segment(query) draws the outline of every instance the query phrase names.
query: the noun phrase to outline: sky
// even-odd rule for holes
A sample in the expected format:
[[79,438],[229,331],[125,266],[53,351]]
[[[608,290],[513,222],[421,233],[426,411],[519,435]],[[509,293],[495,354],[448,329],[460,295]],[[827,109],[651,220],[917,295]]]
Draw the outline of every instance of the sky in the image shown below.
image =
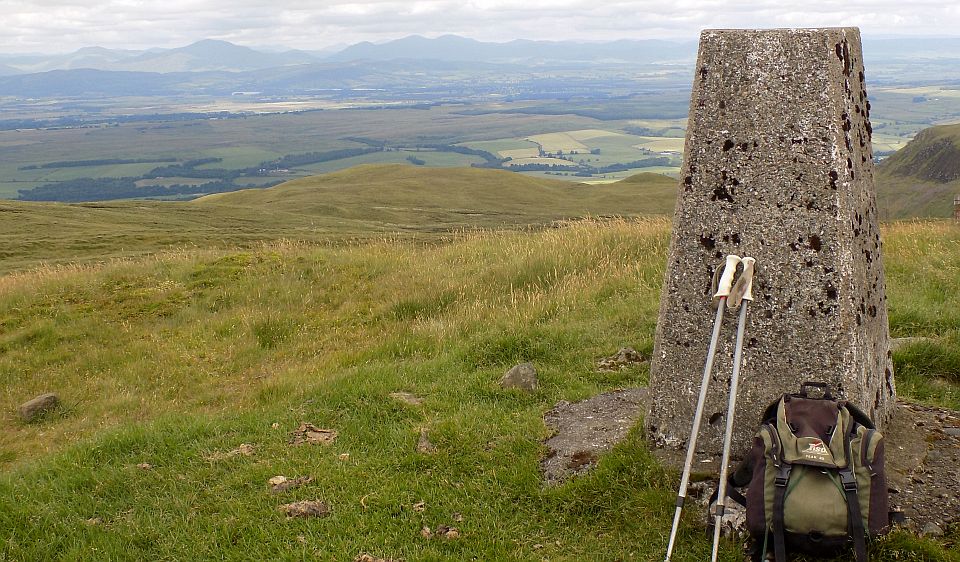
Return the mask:
[[650,38],[696,40],[702,28],[725,28],[859,26],[864,38],[897,35],[920,36],[960,36],[960,2],[953,0],[812,0],[793,4],[780,0],[757,0],[736,2],[728,0],[323,0],[162,0],[0,0],[0,53],[67,52],[89,46],[134,49],[179,47],[204,38],[220,39],[256,48],[286,48],[321,50],[363,41],[382,42],[415,34],[432,37],[450,33],[487,41],[507,41],[517,39],[594,41]]

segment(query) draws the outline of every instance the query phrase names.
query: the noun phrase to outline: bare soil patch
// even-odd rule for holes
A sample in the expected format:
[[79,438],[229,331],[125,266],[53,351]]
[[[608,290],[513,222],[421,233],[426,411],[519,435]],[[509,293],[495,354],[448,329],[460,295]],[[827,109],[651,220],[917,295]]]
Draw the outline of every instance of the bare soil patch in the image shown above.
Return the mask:
[[601,394],[576,403],[561,401],[551,410],[545,414],[544,420],[554,433],[545,443],[550,451],[540,464],[547,484],[556,484],[572,476],[589,470],[595,465],[600,455],[622,441],[642,414],[647,394],[647,388],[631,388]]

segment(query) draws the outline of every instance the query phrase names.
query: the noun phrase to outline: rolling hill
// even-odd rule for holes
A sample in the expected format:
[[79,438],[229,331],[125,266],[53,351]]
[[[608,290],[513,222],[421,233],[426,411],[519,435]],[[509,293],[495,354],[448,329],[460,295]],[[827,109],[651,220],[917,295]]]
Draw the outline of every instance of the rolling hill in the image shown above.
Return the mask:
[[943,217],[952,216],[954,196],[960,195],[960,124],[931,127],[920,132],[912,141],[878,166],[876,176],[878,203],[882,218]]
[[394,164],[361,166],[325,175],[302,178],[273,187],[213,195],[183,203],[143,201],[73,204],[0,202],[0,273],[27,268],[42,263],[82,262],[145,254],[168,248],[187,246],[215,247],[246,246],[280,238],[310,241],[329,241],[399,235],[414,238],[434,238],[459,229],[486,228],[509,228],[550,224],[557,220],[606,215],[629,216],[669,214],[673,211],[676,180],[655,174],[642,174],[617,183],[596,185],[532,178],[505,171],[468,168],[425,168]]

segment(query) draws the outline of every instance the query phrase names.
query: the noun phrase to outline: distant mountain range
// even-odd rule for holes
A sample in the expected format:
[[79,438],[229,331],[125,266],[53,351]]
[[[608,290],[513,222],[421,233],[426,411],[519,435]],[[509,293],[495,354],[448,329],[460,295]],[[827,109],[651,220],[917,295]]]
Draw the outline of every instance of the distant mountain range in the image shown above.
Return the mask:
[[0,55],[0,75],[37,73],[50,71],[83,69],[163,73],[223,71],[238,72],[297,65],[362,61],[386,61],[403,59],[472,62],[549,62],[592,61],[638,63],[665,62],[691,62],[696,53],[696,44],[692,42],[679,43],[655,40],[618,41],[603,43],[554,42],[518,40],[505,43],[489,43],[452,35],[432,39],[412,36],[382,44],[364,42],[349,46],[332,54],[294,50],[273,53],[260,51],[219,40],[203,40],[180,48],[137,51],[87,47],[68,54],[46,55]]
[[[381,44],[357,43],[332,53],[299,51],[266,52],[217,40],[203,40],[180,48],[137,51],[88,47],[63,55],[0,55],[0,95],[19,97],[100,96],[175,94],[227,95],[241,90],[273,94],[300,94],[324,90],[419,88],[464,87],[477,94],[475,86],[480,83],[501,95],[510,95],[508,84],[550,78],[564,90],[568,84],[583,91],[596,90],[597,84],[644,81],[662,86],[689,88],[689,70],[696,58],[697,41],[625,40],[606,42],[540,41],[518,40],[505,43],[484,42],[453,35],[432,38],[412,36]],[[870,74],[875,79],[900,83],[911,68],[914,83],[918,76],[939,80],[960,79],[960,39],[892,39],[866,41],[864,48],[868,66],[881,71]],[[926,66],[915,66],[912,61],[927,61]]]
[[0,61],[7,69],[12,68],[21,73],[35,73],[59,70],[87,69],[109,71],[125,71],[163,73],[182,72],[245,71],[317,62],[318,58],[310,53],[293,50],[277,53],[268,53],[222,41],[207,39],[186,46],[172,49],[152,49],[145,51],[115,50],[98,47],[86,47],[69,54],[47,55],[0,55]]
[[[446,35],[435,38],[412,36],[380,44],[365,42],[354,44],[332,53],[295,50],[264,52],[225,41],[206,39],[183,47],[170,49],[126,50],[86,47],[72,53],[49,55],[0,55],[0,75],[39,73],[47,71],[85,69],[160,73],[221,71],[238,72],[297,65],[365,61],[386,61],[403,59],[470,62],[542,64],[560,65],[578,62],[641,64],[658,63],[693,63],[697,50],[697,41],[621,40],[606,42],[544,41],[516,40],[503,43],[483,42],[455,35]],[[864,48],[867,61],[960,58],[960,38],[942,39],[902,38],[865,41]]]
[[427,59],[451,61],[479,61],[495,63],[557,62],[692,63],[697,51],[697,44],[693,42],[676,42],[657,40],[623,40],[599,43],[587,43],[567,41],[542,41],[516,40],[504,43],[483,42],[454,35],[446,35],[431,39],[418,36],[412,36],[382,44],[364,42],[353,45],[329,56],[327,60],[338,61],[407,59]]

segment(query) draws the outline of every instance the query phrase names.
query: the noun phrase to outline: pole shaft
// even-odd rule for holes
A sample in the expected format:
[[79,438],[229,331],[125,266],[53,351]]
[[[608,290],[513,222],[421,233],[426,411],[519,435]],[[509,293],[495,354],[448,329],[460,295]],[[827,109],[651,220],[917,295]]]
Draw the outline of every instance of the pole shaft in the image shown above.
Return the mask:
[[709,384],[709,380],[713,367],[725,305],[726,296],[721,296],[715,319],[709,348],[703,372],[699,395],[687,448],[685,462],[678,494],[678,503],[670,535],[665,562],[669,562],[674,546],[682,508],[682,501],[685,500],[700,426],[702,419],[703,411]]
[[731,377],[722,457],[717,501],[714,533],[711,562],[716,562],[717,558],[722,515],[726,497],[728,467],[735,414],[739,376],[742,359],[743,342],[746,322],[748,300],[744,299],[741,304],[736,341],[733,370]]

